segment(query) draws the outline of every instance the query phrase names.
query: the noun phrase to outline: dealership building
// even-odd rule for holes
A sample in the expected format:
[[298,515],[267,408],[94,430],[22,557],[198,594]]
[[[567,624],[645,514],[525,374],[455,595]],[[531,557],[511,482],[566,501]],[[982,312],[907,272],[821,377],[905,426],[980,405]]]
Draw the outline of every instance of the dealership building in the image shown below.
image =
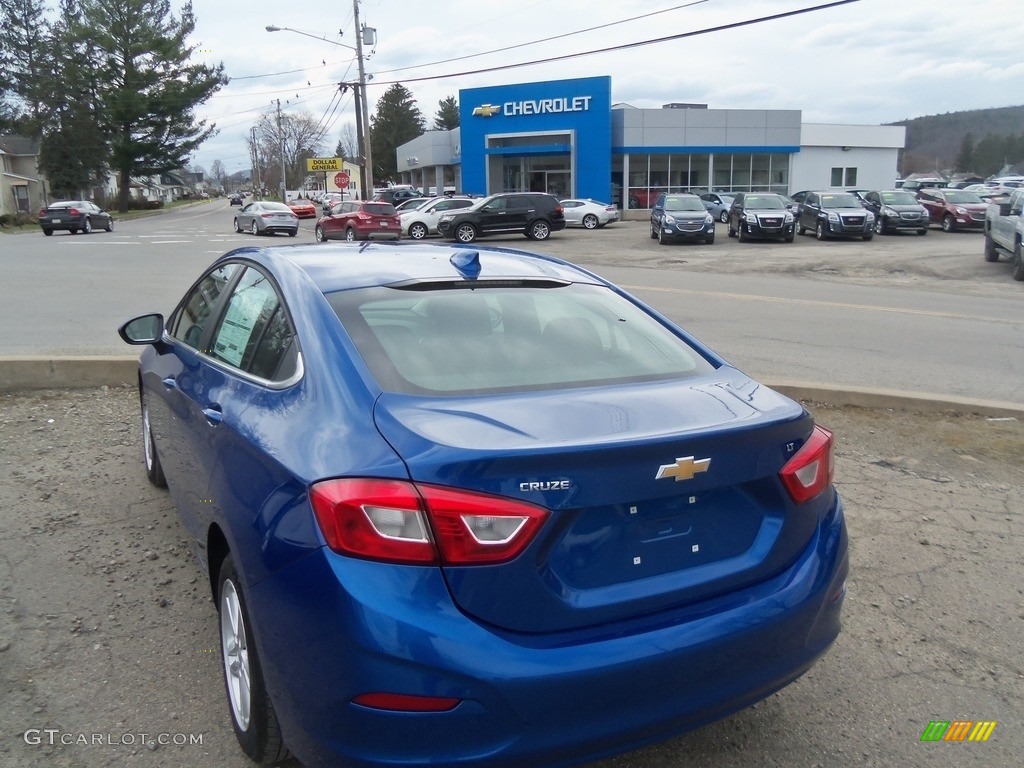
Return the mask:
[[613,202],[627,208],[646,209],[661,191],[774,191],[785,193],[806,189],[892,188],[897,177],[898,154],[904,145],[905,127],[803,123],[801,110],[739,109],[710,109],[701,104],[673,103],[658,109],[639,109],[623,103],[611,104],[611,77],[595,77],[459,90],[460,127],[450,131],[428,131],[395,151],[401,182],[427,189],[454,185],[460,192],[479,195],[517,191],[534,191]]

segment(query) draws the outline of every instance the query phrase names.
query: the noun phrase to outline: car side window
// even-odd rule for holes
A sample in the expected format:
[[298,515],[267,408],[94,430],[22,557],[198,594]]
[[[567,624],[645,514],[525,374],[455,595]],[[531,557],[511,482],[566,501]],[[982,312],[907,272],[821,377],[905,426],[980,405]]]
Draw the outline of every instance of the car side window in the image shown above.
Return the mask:
[[239,267],[238,263],[229,263],[213,270],[200,280],[182,303],[174,320],[171,336],[198,350],[210,317],[217,305],[221,295]]
[[295,371],[296,351],[294,345],[294,335],[279,297],[273,285],[263,272],[253,267],[248,267],[237,283],[229,299],[220,325],[213,340],[211,353],[216,359],[264,379],[279,380],[288,378]]

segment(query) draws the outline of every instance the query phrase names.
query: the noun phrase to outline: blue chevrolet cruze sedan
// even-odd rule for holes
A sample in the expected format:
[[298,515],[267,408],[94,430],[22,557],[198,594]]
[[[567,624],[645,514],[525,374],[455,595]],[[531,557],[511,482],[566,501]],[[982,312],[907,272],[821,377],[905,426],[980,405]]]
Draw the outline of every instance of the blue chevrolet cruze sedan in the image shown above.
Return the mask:
[[692,729],[759,701],[806,672],[838,636],[847,570],[847,538],[842,504],[833,486],[833,439],[801,405],[750,379],[651,308],[592,273],[555,258],[509,250],[397,242],[238,249],[214,261],[170,314],[136,317],[119,329],[124,341],[142,346],[138,380],[145,466],[151,483],[168,486],[218,605],[224,680],[231,719],[242,750],[254,761],[271,764],[294,754],[306,766],[561,766],[592,760]]

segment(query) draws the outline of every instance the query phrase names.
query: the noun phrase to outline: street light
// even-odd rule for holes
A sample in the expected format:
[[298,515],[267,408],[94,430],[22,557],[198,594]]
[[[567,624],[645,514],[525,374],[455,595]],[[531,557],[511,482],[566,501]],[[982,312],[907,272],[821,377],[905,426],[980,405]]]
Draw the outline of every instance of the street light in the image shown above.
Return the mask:
[[357,31],[356,46],[352,46],[292,28],[268,25],[264,28],[269,32],[288,31],[355,51],[358,65],[358,92],[355,97],[361,101],[361,116],[357,113],[357,119],[362,135],[360,150],[363,158],[363,171],[361,175],[363,199],[367,199],[372,196],[373,186],[372,159],[369,125],[368,103],[366,93],[367,76],[365,72],[362,49],[363,33],[375,35],[377,30],[360,26],[358,11],[358,0],[354,0],[354,20]]

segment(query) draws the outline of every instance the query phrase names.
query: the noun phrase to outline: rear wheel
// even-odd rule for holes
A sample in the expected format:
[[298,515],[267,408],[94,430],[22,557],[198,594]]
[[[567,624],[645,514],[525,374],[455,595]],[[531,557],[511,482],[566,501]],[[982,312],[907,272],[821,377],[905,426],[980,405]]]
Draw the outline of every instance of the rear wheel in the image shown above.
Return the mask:
[[258,226],[255,220],[252,222],[251,229],[251,234],[255,236],[259,235],[259,231]]
[[597,216],[593,214],[588,214],[583,217],[582,224],[584,228],[592,230],[597,228],[599,223]]
[[345,240],[349,242],[353,242],[357,240],[356,232],[352,227],[348,227],[345,232]]
[[84,222],[83,231],[84,234],[91,234],[92,228],[91,219],[87,217]]
[[257,651],[250,628],[251,624],[237,569],[229,552],[221,563],[218,576],[218,603],[221,651],[225,685],[234,732],[243,752],[253,761],[262,764],[277,764],[288,756],[277,718],[267,692]]
[[325,241],[325,235],[323,230],[321,226],[317,225],[315,228],[314,235],[316,242],[321,243]]
[[293,237],[297,236],[297,229],[293,229],[295,230],[290,230],[288,234],[289,234],[290,237]]
[[50,229],[45,229],[45,227],[42,231],[45,236],[52,236],[54,230]]
[[806,233],[806,229],[803,225],[798,224],[796,228],[796,233],[799,235],[803,235]]
[[822,221],[818,221],[816,226],[815,233],[816,238],[820,241],[824,241],[827,236],[825,223]]
[[727,223],[729,218],[728,211],[723,210],[719,216],[719,221],[722,223]]
[[986,233],[985,237],[984,254],[984,258],[986,262],[994,262],[998,261],[999,255],[994,242],[990,234]]
[[455,235],[455,239],[462,243],[471,243],[477,238],[477,232],[475,226],[470,223],[462,223],[456,227],[454,234]]
[[941,224],[942,228],[944,232],[953,232],[955,229],[955,220],[953,216],[947,213],[943,218]]
[[408,231],[409,237],[415,240],[420,240],[426,238],[428,231],[427,226],[421,222],[416,222],[411,224]]
[[1019,281],[1024,281],[1024,249],[1022,246],[1021,242],[1017,242],[1014,250],[1012,275],[1014,280]]
[[534,240],[542,241],[548,239],[551,233],[550,225],[544,220],[537,220],[529,227],[528,237]]

